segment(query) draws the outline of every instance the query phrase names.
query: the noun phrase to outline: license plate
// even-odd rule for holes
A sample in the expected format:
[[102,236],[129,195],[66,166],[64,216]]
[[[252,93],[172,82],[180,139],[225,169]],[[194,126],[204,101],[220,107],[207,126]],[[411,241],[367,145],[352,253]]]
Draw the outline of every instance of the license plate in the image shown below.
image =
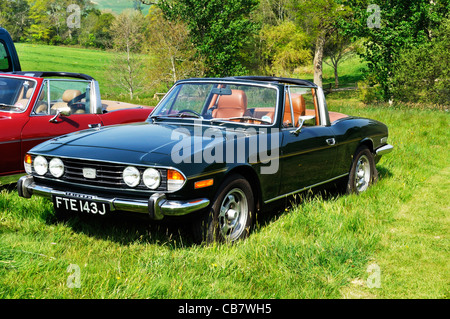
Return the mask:
[[110,204],[107,202],[97,201],[89,199],[81,198],[75,198],[53,195],[53,201],[54,207],[59,210],[70,211],[68,212],[84,213],[104,215],[110,212]]

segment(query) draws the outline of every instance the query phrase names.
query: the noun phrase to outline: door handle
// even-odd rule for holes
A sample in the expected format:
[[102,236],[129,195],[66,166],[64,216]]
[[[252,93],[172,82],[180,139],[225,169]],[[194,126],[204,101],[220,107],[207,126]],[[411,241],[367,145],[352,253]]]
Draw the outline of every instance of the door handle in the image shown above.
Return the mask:
[[335,138],[328,138],[330,139],[326,139],[327,144],[331,146],[335,145]]
[[101,128],[101,123],[97,123],[93,124],[88,124],[89,129],[90,128],[97,129],[97,130]]

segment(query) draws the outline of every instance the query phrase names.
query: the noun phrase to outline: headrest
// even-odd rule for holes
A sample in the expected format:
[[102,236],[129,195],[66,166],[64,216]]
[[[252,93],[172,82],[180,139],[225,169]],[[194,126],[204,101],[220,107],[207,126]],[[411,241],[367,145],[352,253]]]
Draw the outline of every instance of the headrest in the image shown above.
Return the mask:
[[233,94],[229,95],[221,95],[217,103],[217,108],[213,111],[212,116],[215,118],[225,118],[240,117],[244,115],[247,109],[247,97],[244,91],[240,90],[231,90]]
[[230,90],[232,91],[232,95],[221,95],[217,104],[217,108],[233,108],[240,109],[244,111],[247,109],[247,97],[244,91],[242,90]]
[[81,91],[77,90],[66,90],[63,95],[62,98],[65,103],[69,102],[75,98],[76,97],[80,95],[81,95]]
[[29,99],[31,98],[33,92],[33,88],[29,88],[26,93],[26,98]]

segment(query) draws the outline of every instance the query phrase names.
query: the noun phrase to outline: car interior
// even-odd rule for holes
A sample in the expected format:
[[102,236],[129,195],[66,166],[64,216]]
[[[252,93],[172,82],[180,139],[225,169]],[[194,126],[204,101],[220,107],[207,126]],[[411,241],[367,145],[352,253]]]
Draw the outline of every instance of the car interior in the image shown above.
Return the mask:
[[75,81],[60,81],[62,80],[54,81],[46,80],[34,109],[34,113],[38,115],[53,115],[61,112],[68,115],[75,114],[81,114],[90,113],[88,99],[86,99],[89,89],[89,84],[85,82]]

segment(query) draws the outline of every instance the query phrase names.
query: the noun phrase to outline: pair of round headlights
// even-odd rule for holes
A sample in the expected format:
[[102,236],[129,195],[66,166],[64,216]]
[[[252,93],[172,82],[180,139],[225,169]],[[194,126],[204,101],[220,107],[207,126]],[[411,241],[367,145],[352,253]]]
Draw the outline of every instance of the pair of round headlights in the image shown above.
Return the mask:
[[[147,168],[142,175],[142,180],[145,185],[150,189],[154,189],[158,188],[161,182],[161,175],[157,169],[151,168]],[[127,186],[131,187],[135,187],[140,184],[141,178],[141,174],[137,167],[129,166],[124,169],[122,176],[124,181]]]
[[44,175],[49,171],[53,176],[57,178],[61,177],[64,173],[64,164],[61,159],[57,158],[53,158],[49,163],[46,158],[42,156],[37,156],[34,161],[33,164],[34,169],[37,174],[42,176]]

